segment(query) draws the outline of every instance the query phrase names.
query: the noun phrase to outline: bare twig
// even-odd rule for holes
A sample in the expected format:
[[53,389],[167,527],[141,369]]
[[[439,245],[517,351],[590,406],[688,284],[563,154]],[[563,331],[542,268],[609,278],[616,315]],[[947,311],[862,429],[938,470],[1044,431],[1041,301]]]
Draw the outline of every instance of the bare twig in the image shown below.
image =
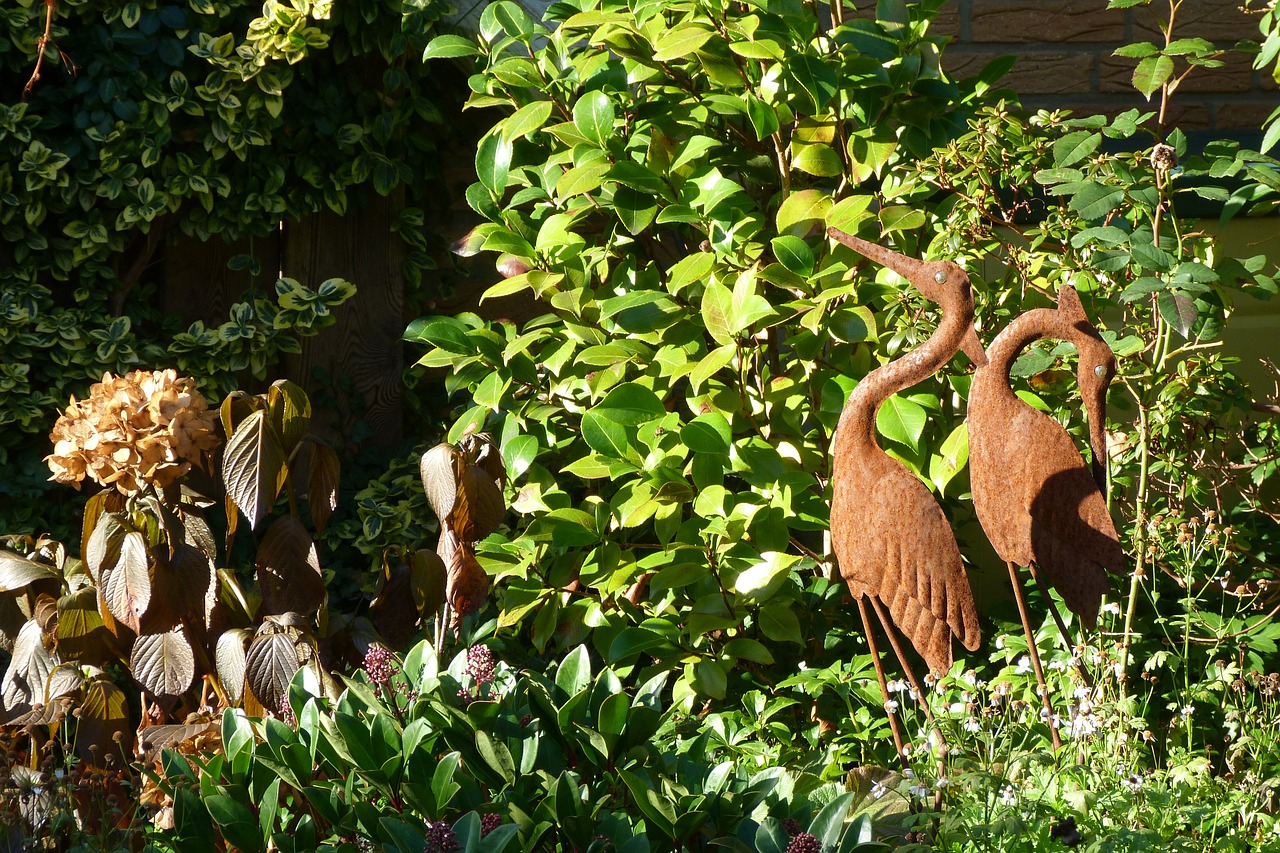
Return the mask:
[[45,0],[46,13],[45,18],[45,27],[43,33],[37,41],[37,52],[36,63],[31,76],[23,90],[23,100],[27,97],[33,89],[35,84],[40,78],[45,50],[51,38],[52,21],[54,16],[57,0]]

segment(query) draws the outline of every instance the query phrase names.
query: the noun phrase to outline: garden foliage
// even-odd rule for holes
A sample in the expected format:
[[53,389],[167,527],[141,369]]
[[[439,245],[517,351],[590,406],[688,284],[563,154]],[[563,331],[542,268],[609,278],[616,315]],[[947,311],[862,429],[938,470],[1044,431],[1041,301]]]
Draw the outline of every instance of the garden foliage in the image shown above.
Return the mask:
[[10,469],[0,485],[3,529],[36,531],[51,523],[41,515],[43,437],[72,392],[80,396],[108,370],[118,375],[140,366],[170,366],[198,379],[206,393],[218,397],[254,379],[265,383],[281,354],[299,352],[299,339],[333,323],[331,312],[354,292],[340,279],[319,283],[282,279],[275,287],[244,293],[223,322],[187,326],[161,313],[157,286],[166,239],[179,234],[248,247],[233,263],[257,271],[254,243],[278,233],[280,223],[322,210],[344,213],[351,197],[369,188],[383,194],[411,187],[399,230],[409,246],[408,278],[416,283],[430,262],[421,225],[422,163],[441,135],[436,97],[417,57],[442,9],[433,2],[217,2],[205,1],[101,3],[18,1],[0,10],[0,460]]
[[[501,0],[480,15],[478,36],[439,35],[425,49],[427,64],[470,67],[470,108],[488,108],[495,124],[479,143],[467,202],[486,220],[458,244],[461,254],[490,253],[503,277],[485,299],[537,299],[545,313],[521,324],[466,315],[417,319],[406,333],[460,404],[443,443],[422,457],[417,481],[402,460],[362,493],[357,520],[333,526],[384,567],[367,614],[328,614],[305,519],[322,533],[332,506],[325,484],[309,483],[304,514],[297,475],[307,404],[289,385],[227,398],[221,409],[226,525],[264,531],[249,562],[232,546],[202,548],[199,472],[116,505],[90,506],[80,564],[52,542],[16,541],[26,557],[5,558],[6,595],[41,632],[90,578],[104,588],[118,571],[142,593],[191,545],[224,595],[242,639],[332,667],[268,667],[269,685],[250,685],[268,719],[235,709],[218,643],[212,664],[224,713],[143,729],[144,805],[159,849],[449,850],[759,850],[767,853],[907,849],[1276,849],[1280,835],[1272,791],[1280,766],[1280,691],[1271,587],[1277,542],[1272,412],[1219,349],[1237,301],[1275,293],[1275,265],[1262,256],[1232,257],[1183,211],[1191,200],[1219,203],[1222,221],[1269,210],[1278,161],[1235,140],[1193,147],[1163,116],[1187,75],[1212,73],[1224,49],[1177,32],[1178,1],[1159,3],[1162,39],[1121,49],[1151,107],[1110,118],[1024,112],[997,84],[1008,61],[956,82],[929,23],[943,3],[883,0],[861,11],[792,2],[576,0],[552,5],[543,21]],[[899,279],[824,236],[830,225],[918,256],[962,261],[974,282],[982,338],[1071,284],[1119,359],[1110,426],[1110,503],[1134,571],[1103,605],[1098,632],[1063,637],[1049,618],[1035,626],[1065,744],[1054,754],[1025,648],[967,499],[966,369],[959,364],[884,403],[877,424],[882,445],[931,487],[956,527],[984,619],[985,646],[930,682],[923,697],[895,678],[885,704],[827,540],[830,436],[851,387],[870,370],[921,343],[938,319]],[[1067,346],[1050,340],[1029,348],[1014,369],[1019,395],[1083,436]],[[81,708],[106,702],[124,732],[123,680],[93,672]],[[895,756],[884,712],[901,714],[912,741]],[[1267,14],[1258,64],[1275,62],[1275,16]],[[926,701],[950,747],[944,759],[925,719]],[[340,674],[350,649],[366,649],[361,674]],[[424,629],[430,635],[401,658],[389,651]],[[183,632],[213,630],[210,619],[181,619]]]

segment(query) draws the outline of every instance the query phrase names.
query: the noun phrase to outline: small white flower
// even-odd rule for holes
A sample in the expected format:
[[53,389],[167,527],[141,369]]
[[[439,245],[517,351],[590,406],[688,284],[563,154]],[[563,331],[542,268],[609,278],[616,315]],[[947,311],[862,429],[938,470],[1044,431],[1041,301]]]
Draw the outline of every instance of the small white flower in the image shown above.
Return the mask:
[[896,713],[899,708],[899,704],[897,700],[890,699],[884,703],[884,708],[887,713],[892,714]]
[[935,781],[935,786],[940,789],[944,789],[948,787],[952,784],[950,780],[946,777],[942,777]]
[[1105,602],[1102,607],[1102,612],[1113,615],[1119,615],[1121,611],[1118,602]]
[[961,702],[956,702],[949,705],[948,708],[949,713],[957,715],[965,713],[966,709],[966,705]]
[[912,786],[909,790],[912,797],[919,798],[924,798],[930,793],[930,789],[925,783],[921,783]]
[[801,661],[796,665],[800,671],[804,671],[808,669],[807,663],[805,661]]
[[998,650],[1004,649],[1006,641],[1006,635],[998,635],[995,641],[995,645]]
[[1067,663],[1060,659],[1054,659],[1048,664],[1048,668],[1053,671],[1065,671],[1067,668]]
[[1007,785],[1002,789],[1001,796],[1001,803],[1005,805],[1014,805],[1017,801],[1017,793],[1012,785]]
[[901,693],[907,691],[907,686],[906,682],[900,679],[888,681],[887,688],[890,693]]
[[[913,770],[908,768],[903,771],[903,777],[909,780],[915,778],[915,774]],[[909,747],[904,748],[904,754],[909,751]]]
[[1084,686],[1078,686],[1073,692],[1073,698],[1078,701],[1087,698],[1090,692],[1088,688]]
[[1136,791],[1142,788],[1144,783],[1144,777],[1139,774],[1131,772],[1124,776],[1123,781],[1126,786],[1132,791]]
[[975,717],[968,717],[963,724],[963,728],[970,733],[975,733],[981,731],[982,727],[981,722]]
[[882,782],[878,781],[872,785],[871,792],[873,798],[878,799],[882,798],[888,791],[887,787]]
[[1017,674],[1025,674],[1031,672],[1031,661],[1029,656],[1022,656],[1018,662],[1016,670]]
[[1189,704],[1180,709],[1181,716],[1185,719],[1189,719],[1193,714],[1195,709],[1194,705]]

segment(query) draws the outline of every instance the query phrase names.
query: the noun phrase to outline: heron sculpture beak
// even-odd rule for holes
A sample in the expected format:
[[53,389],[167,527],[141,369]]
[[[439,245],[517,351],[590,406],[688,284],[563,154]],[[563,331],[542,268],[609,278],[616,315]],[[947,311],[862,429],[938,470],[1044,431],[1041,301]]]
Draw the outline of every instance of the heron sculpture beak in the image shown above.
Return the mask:
[[974,305],[968,277],[956,264],[944,262],[928,262],[907,256],[854,236],[834,227],[828,227],[828,236],[853,249],[873,261],[897,273],[908,281],[925,297],[943,304],[943,294],[951,293],[960,295],[962,302],[960,307],[965,315],[966,328],[959,342],[959,348],[977,367],[986,366],[988,358],[972,324]]

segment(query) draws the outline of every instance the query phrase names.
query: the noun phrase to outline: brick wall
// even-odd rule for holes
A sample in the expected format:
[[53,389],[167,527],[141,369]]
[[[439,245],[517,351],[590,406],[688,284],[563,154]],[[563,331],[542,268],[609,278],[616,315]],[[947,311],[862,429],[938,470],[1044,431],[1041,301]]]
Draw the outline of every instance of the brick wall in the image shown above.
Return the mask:
[[[975,75],[986,63],[1002,55],[1015,55],[1019,61],[1002,83],[1018,92],[1028,108],[1068,108],[1080,115],[1099,113],[1114,115],[1131,108],[1158,109],[1159,94],[1149,103],[1129,85],[1137,61],[1111,56],[1113,49],[1136,40],[1164,44],[1154,13],[1168,13],[1168,0],[1156,0],[1148,7],[1109,11],[1103,0],[950,0],[935,21],[933,32],[951,36],[953,40],[943,54],[944,66],[951,77]],[[1195,70],[1173,95],[1165,124],[1185,130],[1256,130],[1280,101],[1280,93],[1270,73],[1252,70],[1252,56],[1230,53],[1223,68]],[[1202,37],[1225,49],[1242,40],[1260,40],[1257,28],[1258,1],[1250,12],[1242,9],[1242,0],[1184,0],[1175,20],[1174,38]]]

